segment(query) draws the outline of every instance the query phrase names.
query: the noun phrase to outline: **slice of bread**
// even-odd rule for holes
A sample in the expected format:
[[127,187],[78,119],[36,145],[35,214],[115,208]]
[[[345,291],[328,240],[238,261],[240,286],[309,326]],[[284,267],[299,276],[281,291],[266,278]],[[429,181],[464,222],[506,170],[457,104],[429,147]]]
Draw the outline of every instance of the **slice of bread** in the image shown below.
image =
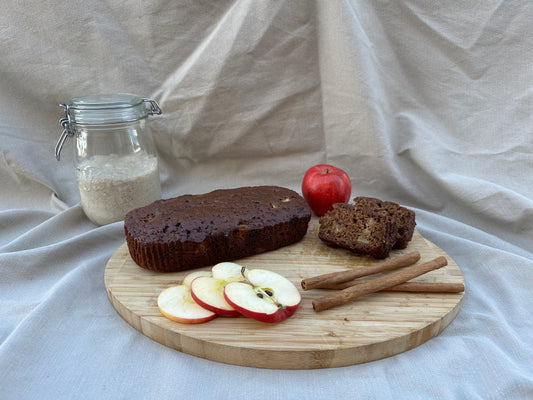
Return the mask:
[[328,244],[348,249],[355,253],[369,255],[378,259],[382,259],[387,257],[396,242],[396,237],[398,233],[398,229],[393,219],[389,216],[383,213],[376,212],[371,208],[342,203],[333,205],[333,209],[319,219],[319,238]]
[[379,199],[359,196],[353,199],[356,207],[366,207],[371,209],[375,212],[390,216],[396,223],[398,231],[394,248],[399,249],[405,249],[412,238],[416,224],[415,217],[415,212],[396,203],[388,201],[382,201]]

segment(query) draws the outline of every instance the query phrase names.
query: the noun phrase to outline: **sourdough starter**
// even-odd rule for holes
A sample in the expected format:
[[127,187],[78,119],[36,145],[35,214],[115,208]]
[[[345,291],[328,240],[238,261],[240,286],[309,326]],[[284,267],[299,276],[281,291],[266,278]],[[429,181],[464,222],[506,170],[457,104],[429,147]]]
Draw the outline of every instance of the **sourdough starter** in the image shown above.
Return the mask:
[[78,165],[76,174],[81,198],[81,204],[88,218],[98,225],[103,225],[124,219],[125,214],[131,210],[151,203],[161,198],[161,192],[157,158],[142,151],[137,153],[125,155],[111,155],[105,156],[97,155],[85,160]]

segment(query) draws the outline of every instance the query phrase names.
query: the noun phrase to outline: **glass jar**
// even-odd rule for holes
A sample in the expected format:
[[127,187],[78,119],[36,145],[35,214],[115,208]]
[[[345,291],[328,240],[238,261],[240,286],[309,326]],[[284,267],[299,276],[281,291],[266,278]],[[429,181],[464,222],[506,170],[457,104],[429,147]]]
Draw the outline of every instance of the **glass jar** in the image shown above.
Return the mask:
[[69,104],[59,104],[65,111],[65,117],[59,121],[64,128],[56,146],[56,157],[59,162],[61,149],[67,137],[74,136],[75,167],[82,208],[90,220],[99,225],[103,225],[122,220],[128,211],[151,203],[161,198],[161,190],[157,154],[148,122],[148,116],[162,113],[156,101],[129,94],[117,93],[115,94],[96,94],[72,99]]

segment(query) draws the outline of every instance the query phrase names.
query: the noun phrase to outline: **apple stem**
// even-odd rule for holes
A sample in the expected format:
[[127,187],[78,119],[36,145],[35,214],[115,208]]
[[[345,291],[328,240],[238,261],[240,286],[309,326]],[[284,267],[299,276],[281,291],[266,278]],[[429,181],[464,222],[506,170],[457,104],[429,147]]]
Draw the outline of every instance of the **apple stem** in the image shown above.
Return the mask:
[[329,168],[326,168],[326,169],[322,171],[322,175],[325,175],[329,173]]

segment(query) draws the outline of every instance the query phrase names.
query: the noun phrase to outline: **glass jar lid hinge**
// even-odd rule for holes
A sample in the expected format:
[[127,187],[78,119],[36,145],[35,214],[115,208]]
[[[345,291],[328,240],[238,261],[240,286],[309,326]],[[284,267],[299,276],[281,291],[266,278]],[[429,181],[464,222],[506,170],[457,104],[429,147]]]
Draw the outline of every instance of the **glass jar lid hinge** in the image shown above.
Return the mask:
[[57,161],[60,161],[60,153],[65,141],[66,141],[67,137],[75,135],[74,134],[71,129],[70,124],[70,117],[68,113],[68,105],[64,104],[58,104],[65,109],[65,116],[59,120],[60,123],[63,127],[63,131],[62,131],[55,148],[55,154]]
[[143,102],[147,103],[151,106],[148,108],[147,107],[147,111],[149,115],[158,115],[162,114],[162,111],[158,104],[155,100],[147,98],[142,98]]

